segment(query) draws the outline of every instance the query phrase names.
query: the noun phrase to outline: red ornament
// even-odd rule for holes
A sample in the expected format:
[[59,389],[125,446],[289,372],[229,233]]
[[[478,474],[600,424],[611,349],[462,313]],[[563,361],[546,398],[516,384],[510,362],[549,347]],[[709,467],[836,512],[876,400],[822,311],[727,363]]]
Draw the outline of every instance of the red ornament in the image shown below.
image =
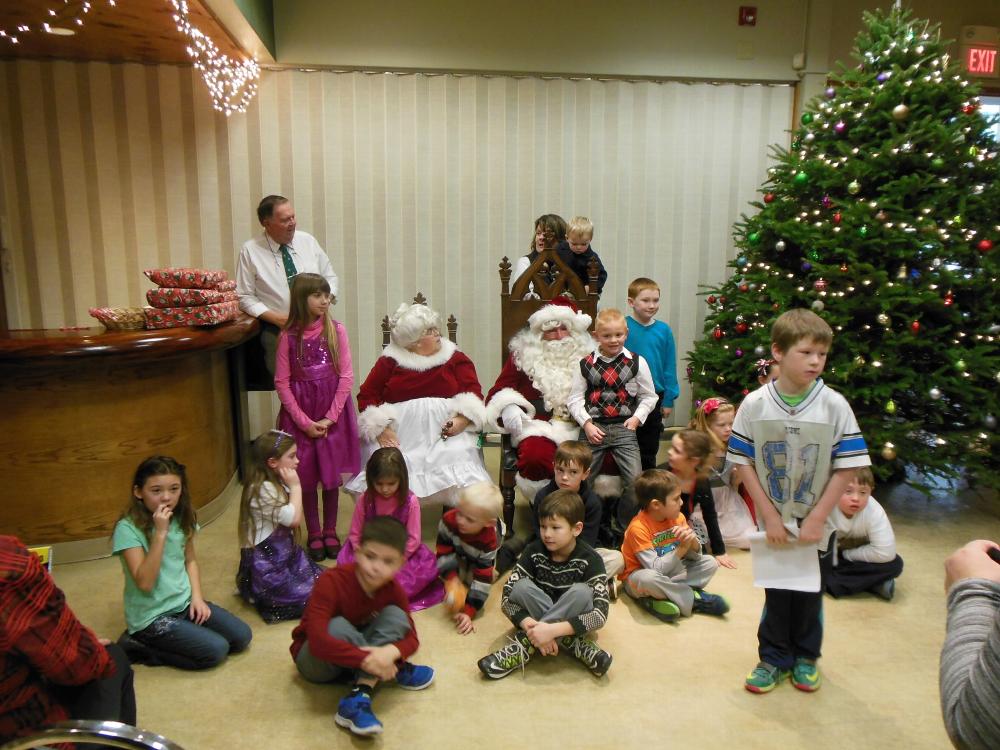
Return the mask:
[[719,299],[719,303],[724,305],[726,303],[727,299],[725,296],[720,296]]
[[921,326],[919,320],[915,320],[911,323],[910,327],[913,333],[916,334],[919,332]]
[[774,193],[766,193],[763,198],[764,202],[768,204],[772,203],[776,197]]
[[746,396],[749,394],[749,390],[745,388],[742,391],[742,395],[745,396]]
[[984,239],[979,241],[977,245],[977,249],[983,253],[989,252],[993,247],[993,242],[988,239]]
[[815,281],[813,285],[814,289],[818,292],[826,291],[827,287],[827,282],[824,278],[820,278]]
[[713,331],[713,337],[717,340],[721,339],[724,335],[722,330],[720,326],[716,326]]
[[942,303],[946,306],[951,306],[954,301],[953,293],[950,289],[946,294]]
[[842,220],[842,214],[839,212],[835,212],[832,218],[835,224],[840,224]]
[[745,333],[748,329],[748,325],[745,323],[738,323],[735,327],[737,333],[741,334]]
[[777,303],[773,303],[772,305],[772,309],[776,311],[780,309],[780,305]]
[[970,103],[962,107],[964,108],[961,110],[966,114],[971,114],[975,113],[978,108],[978,103]]
[[738,288],[740,292],[744,293],[748,291],[750,286],[746,283],[741,283]]
[[707,303],[711,304],[715,304],[716,302],[716,297],[713,295],[709,295],[707,298]]

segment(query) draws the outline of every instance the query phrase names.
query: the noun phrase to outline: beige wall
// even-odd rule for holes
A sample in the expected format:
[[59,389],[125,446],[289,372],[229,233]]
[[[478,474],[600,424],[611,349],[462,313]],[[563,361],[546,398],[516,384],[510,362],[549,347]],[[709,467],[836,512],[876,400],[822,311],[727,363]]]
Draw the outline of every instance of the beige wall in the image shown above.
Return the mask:
[[[275,0],[277,61],[290,64],[597,74],[634,76],[793,80],[792,56],[802,49],[805,0],[763,0],[741,3],[734,0],[431,0],[416,2],[409,0]],[[738,27],[738,7],[745,3],[760,8],[756,27]]]

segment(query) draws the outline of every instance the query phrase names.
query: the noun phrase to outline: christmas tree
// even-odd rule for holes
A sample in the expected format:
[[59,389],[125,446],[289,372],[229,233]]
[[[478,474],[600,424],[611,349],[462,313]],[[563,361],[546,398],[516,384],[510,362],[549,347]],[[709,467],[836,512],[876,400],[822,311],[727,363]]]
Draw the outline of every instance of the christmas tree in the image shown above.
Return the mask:
[[996,244],[1000,242],[1000,185],[996,142],[980,109],[975,89],[951,61],[937,28],[899,8],[864,14],[864,28],[855,42],[856,67],[837,66],[826,91],[808,104],[788,150],[772,146],[774,159],[753,216],[743,216],[733,229],[738,252],[730,279],[703,292],[709,306],[703,338],[689,355],[688,375],[699,399],[715,393],[737,401],[757,385],[755,361],[770,356],[769,329],[781,311],[809,307],[830,323],[835,335],[823,380],[843,394],[855,411],[880,478],[899,474],[904,463],[927,475],[955,476],[964,469],[984,482],[1000,478],[994,453],[1000,372]]

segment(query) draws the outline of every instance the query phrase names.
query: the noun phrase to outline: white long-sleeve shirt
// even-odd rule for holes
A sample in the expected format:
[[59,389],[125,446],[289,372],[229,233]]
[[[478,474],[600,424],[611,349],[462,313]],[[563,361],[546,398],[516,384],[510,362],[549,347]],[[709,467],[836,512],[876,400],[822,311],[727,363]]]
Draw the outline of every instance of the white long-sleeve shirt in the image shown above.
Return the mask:
[[[896,556],[896,547],[894,533],[886,512],[874,497],[870,497],[865,508],[849,519],[837,506],[832,510],[828,517],[821,547],[828,542],[831,533],[836,532],[838,545],[844,547],[839,553],[839,558],[854,562],[884,563],[892,561]],[[861,544],[853,547],[852,543]]]
[[[280,244],[264,233],[245,242],[241,250],[236,276],[240,310],[256,318],[268,310],[284,315],[288,312],[290,300],[289,287],[280,250]],[[329,283],[332,295],[336,297],[338,293],[338,278],[326,253],[313,236],[297,229],[288,248],[298,273],[309,272],[322,275]]]
[[255,528],[254,546],[268,538],[279,524],[283,526],[290,526],[294,518],[295,510],[291,503],[287,503],[280,505],[279,492],[272,482],[263,482],[258,495],[250,499],[250,512],[254,518]]
[[[628,357],[638,357],[638,373],[632,382],[636,383],[638,390],[636,394],[638,401],[634,414],[639,419],[640,423],[644,423],[649,414],[656,405],[657,398],[650,369],[644,358],[631,352],[627,348],[623,348],[623,353]],[[578,366],[574,371],[571,393],[567,401],[567,408],[571,416],[582,426],[592,418],[587,410],[585,400],[587,384],[580,368]],[[606,357],[598,351],[596,356],[607,363],[615,357]]]

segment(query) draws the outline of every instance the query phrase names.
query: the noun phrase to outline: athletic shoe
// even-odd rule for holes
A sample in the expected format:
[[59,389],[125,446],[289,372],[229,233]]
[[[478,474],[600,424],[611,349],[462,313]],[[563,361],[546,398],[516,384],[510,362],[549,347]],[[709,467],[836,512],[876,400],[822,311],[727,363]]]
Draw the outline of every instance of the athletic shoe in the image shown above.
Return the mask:
[[800,657],[795,660],[792,672],[792,684],[800,690],[808,692],[813,692],[819,689],[821,682],[820,674],[815,661],[813,660]]
[[872,593],[886,601],[891,601],[894,595],[895,585],[894,579],[891,578],[877,585],[870,590]]
[[616,601],[619,597],[620,583],[616,577],[609,577],[607,580],[608,595],[610,601]]
[[695,588],[694,591],[693,613],[698,613],[721,616],[725,614],[729,611],[730,607],[726,599],[720,595],[712,594],[700,589]]
[[435,673],[434,669],[428,666],[416,665],[406,661],[401,661],[398,667],[397,674],[395,679],[397,684],[402,688],[409,690],[421,690],[431,685],[434,679]]
[[757,665],[746,678],[745,683],[745,687],[748,691],[756,693],[766,693],[772,690],[782,681],[788,677],[790,673],[786,670],[782,670],[766,662],[761,661]]
[[568,636],[562,638],[560,642],[561,647],[585,665],[596,677],[602,677],[610,668],[612,661],[612,656],[607,652],[603,650],[592,640],[579,636]]
[[338,711],[334,718],[336,724],[359,736],[370,736],[383,733],[383,725],[372,712],[371,705],[371,697],[361,692],[350,694],[341,700],[338,707]]
[[680,611],[678,607],[668,600],[661,600],[650,597],[640,597],[637,601],[643,608],[662,621],[669,623],[675,622],[680,616]]
[[509,643],[495,652],[486,656],[479,660],[478,667],[485,676],[494,679],[500,679],[526,664],[535,650],[527,636],[523,631],[519,631],[509,638]]

